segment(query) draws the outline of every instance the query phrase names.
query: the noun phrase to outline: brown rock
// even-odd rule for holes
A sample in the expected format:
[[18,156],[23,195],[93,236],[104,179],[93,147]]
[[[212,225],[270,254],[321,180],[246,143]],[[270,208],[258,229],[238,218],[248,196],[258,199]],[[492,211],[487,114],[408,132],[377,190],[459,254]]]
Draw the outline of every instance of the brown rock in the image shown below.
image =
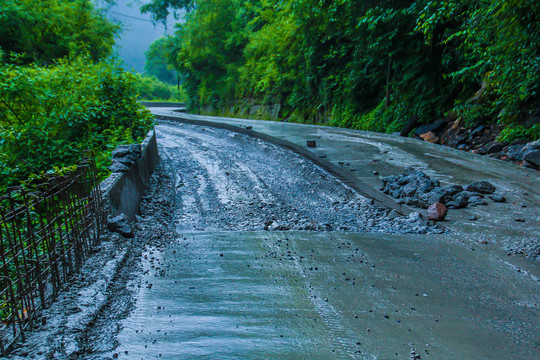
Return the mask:
[[435,134],[431,131],[428,132],[420,135],[420,136],[423,140],[431,143],[435,143],[439,141],[439,137],[435,135]]
[[444,204],[437,202],[428,207],[427,212],[427,216],[428,220],[440,221],[444,220],[448,212],[447,208]]

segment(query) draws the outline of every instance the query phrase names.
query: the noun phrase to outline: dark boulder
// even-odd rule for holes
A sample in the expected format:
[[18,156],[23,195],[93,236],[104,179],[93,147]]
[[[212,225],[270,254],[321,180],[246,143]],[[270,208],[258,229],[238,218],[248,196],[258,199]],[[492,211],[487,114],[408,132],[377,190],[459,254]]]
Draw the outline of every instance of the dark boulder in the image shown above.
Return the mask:
[[431,131],[431,132],[435,133],[440,131],[444,129],[449,122],[449,120],[445,119],[439,119],[434,122],[430,124],[424,125],[419,126],[414,132],[415,134],[419,136],[423,134],[425,134]]
[[141,158],[142,154],[141,150],[141,146],[138,144],[134,144],[130,145],[121,145],[116,148],[112,154],[113,162],[118,162],[128,167],[134,164],[137,159]]
[[487,148],[486,153],[489,154],[498,153],[502,151],[504,149],[505,145],[504,143],[495,143],[493,144]]
[[133,229],[126,215],[123,213],[113,218],[109,218],[107,225],[109,231],[118,233],[126,238],[133,238],[134,234]]
[[141,146],[138,144],[132,144],[130,145],[119,145],[112,153],[112,157],[115,158],[121,158],[126,157],[126,156],[135,154],[139,156],[137,158],[141,156]]
[[539,168],[540,166],[540,150],[535,150],[528,152],[523,156],[523,160],[527,161],[526,162],[526,165],[531,165],[535,168]]
[[442,187],[437,187],[428,193],[423,194],[420,198],[420,202],[424,208],[429,206],[431,204],[439,202],[445,204],[451,200],[453,195],[454,195],[464,190],[460,185],[450,185]]
[[451,200],[446,205],[450,208],[454,208],[458,209],[461,208],[465,208],[468,206],[470,197],[473,194],[467,191],[463,191],[452,196]]
[[406,124],[402,129],[400,133],[400,136],[407,137],[412,130],[417,126],[419,118],[416,114],[408,119]]
[[477,181],[470,184],[465,187],[466,191],[477,192],[483,194],[490,194],[494,193],[496,189],[494,185],[487,181],[481,180],[483,181]]

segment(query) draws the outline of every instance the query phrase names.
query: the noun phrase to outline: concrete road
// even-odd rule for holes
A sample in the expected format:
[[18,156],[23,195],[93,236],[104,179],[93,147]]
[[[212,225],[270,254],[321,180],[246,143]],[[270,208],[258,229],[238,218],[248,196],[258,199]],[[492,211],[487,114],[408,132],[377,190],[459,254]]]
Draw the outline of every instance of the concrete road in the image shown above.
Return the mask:
[[451,244],[445,235],[420,236],[349,233],[294,232],[219,232],[185,233],[164,249],[149,249],[145,263],[146,274],[141,281],[153,285],[140,290],[134,310],[122,324],[122,330],[118,336],[120,346],[114,351],[123,359],[411,359],[411,351],[425,359],[537,359],[539,354],[538,284],[514,272],[509,272],[507,267],[463,246]]
[[[433,228],[425,229],[416,219],[372,207],[368,200],[351,191],[321,170],[294,154],[257,140],[215,129],[166,124],[158,126],[158,140],[173,174],[177,205],[174,209],[172,241],[148,246],[141,259],[143,271],[127,285],[135,289],[135,306],[119,324],[111,349],[94,349],[87,358],[154,359],[530,359],[540,358],[539,287],[536,263],[525,259],[500,257],[500,248],[480,245],[469,238],[481,232],[473,225],[438,235]],[[316,135],[319,146],[316,151],[324,153],[333,161],[346,159],[367,182],[376,184],[371,168],[383,173],[399,170],[411,156],[381,142],[375,134],[341,135],[340,130],[254,122],[253,127],[300,142]],[[373,153],[380,157],[395,156],[395,168],[379,165],[364,169]],[[530,184],[511,178],[510,183],[530,191],[529,204],[537,195],[533,177]],[[332,148],[325,140],[338,137],[347,149],[345,153]],[[438,173],[420,159],[431,156],[425,154],[415,159],[433,174]],[[477,177],[492,173],[488,164]],[[407,141],[397,138],[394,143],[408,145]],[[459,222],[457,215],[450,223],[451,228]],[[516,169],[524,175],[533,175],[526,170]],[[529,210],[538,211],[532,203]]]

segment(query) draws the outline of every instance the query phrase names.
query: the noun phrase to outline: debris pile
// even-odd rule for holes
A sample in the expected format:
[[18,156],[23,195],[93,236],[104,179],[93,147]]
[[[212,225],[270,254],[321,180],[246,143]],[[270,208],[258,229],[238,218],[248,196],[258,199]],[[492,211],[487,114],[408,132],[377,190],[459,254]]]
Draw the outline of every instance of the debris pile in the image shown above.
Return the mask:
[[386,194],[398,199],[398,203],[414,206],[426,209],[435,204],[430,213],[440,219],[446,216],[443,208],[456,209],[463,208],[470,206],[487,205],[485,196],[496,202],[506,202],[505,196],[494,194],[496,190],[495,186],[489,182],[484,180],[471,183],[464,187],[457,185],[450,185],[442,186],[438,180],[433,180],[422,171],[411,168],[407,168],[403,174],[384,177],[382,179],[383,184],[381,190]]

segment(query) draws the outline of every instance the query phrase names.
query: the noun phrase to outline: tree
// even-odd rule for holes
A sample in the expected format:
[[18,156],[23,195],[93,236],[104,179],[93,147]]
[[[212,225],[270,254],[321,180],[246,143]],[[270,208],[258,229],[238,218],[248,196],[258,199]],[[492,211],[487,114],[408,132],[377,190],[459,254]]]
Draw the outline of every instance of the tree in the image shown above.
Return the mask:
[[153,76],[162,81],[171,84],[177,84],[177,72],[172,65],[171,56],[172,47],[170,38],[164,37],[153,42],[148,50],[145,54],[146,58],[144,69],[148,75]]
[[0,9],[0,47],[5,51],[24,55],[17,60],[26,63],[33,62],[41,64],[50,64],[56,60],[68,56],[77,56],[83,53],[88,53],[94,61],[105,58],[111,54],[114,43],[114,36],[119,30],[119,26],[108,21],[92,4],[91,0],[44,0],[37,2],[33,0],[3,0]]
[[165,24],[168,16],[172,10],[176,19],[178,16],[177,10],[184,10],[188,12],[194,9],[195,5],[195,0],[153,0],[146,4],[141,7],[141,13],[150,13],[151,17],[154,22],[162,22]]

